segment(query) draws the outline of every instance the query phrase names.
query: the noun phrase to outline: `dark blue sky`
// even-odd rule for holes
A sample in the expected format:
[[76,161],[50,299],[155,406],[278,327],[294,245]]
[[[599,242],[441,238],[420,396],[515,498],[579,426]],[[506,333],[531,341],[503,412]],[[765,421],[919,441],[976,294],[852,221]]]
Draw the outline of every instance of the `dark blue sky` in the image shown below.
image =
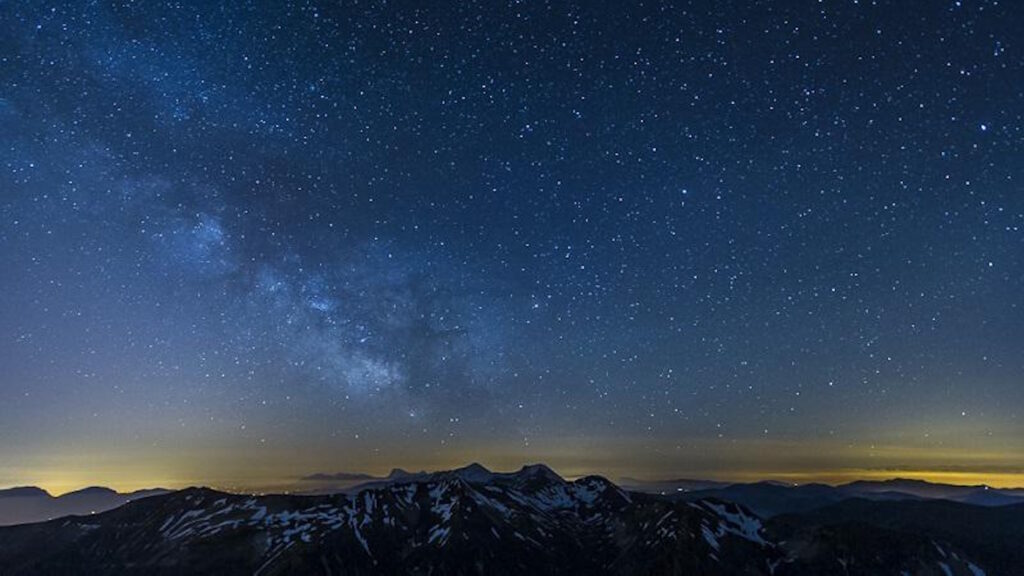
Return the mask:
[[1024,473],[1024,307],[1024,11],[1013,2],[790,2],[582,3],[257,3],[2,4],[0,17],[0,484],[270,484],[319,470],[383,471],[395,466],[437,468],[476,459],[500,468],[543,459],[565,473],[826,479],[894,474],[1010,482]]

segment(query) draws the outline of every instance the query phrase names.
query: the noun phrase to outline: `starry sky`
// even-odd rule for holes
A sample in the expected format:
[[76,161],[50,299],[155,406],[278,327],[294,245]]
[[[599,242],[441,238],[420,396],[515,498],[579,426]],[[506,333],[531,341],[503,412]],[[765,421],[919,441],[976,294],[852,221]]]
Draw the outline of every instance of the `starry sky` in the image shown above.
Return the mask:
[[499,469],[542,460],[566,475],[821,480],[902,476],[1024,485],[1024,7],[1013,1],[696,0],[688,2],[398,2],[3,2],[0,10],[0,485],[37,484],[58,492],[95,483],[126,489],[155,485],[282,486],[309,472],[386,472],[392,467],[437,469],[478,461]]

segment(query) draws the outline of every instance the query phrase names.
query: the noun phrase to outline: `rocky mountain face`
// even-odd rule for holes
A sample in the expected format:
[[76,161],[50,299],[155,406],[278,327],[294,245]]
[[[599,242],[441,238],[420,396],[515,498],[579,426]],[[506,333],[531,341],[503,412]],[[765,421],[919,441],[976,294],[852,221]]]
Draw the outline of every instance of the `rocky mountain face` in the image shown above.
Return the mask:
[[627,492],[598,476],[568,482],[544,466],[528,466],[515,473],[497,474],[477,465],[449,472],[421,475],[357,493],[320,496],[244,496],[197,488],[134,501],[106,513],[0,529],[0,574],[336,574],[509,575],[513,574],[662,575],[933,575],[973,576],[986,573],[970,554],[954,543],[893,528],[877,529],[848,520],[837,524],[789,521],[775,530],[744,507],[719,500],[680,501],[658,496]]

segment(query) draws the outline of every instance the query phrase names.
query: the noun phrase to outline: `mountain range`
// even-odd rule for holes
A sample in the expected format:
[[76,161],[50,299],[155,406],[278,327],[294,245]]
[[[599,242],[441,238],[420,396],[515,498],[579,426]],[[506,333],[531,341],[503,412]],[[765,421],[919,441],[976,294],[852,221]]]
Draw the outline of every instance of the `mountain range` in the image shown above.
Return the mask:
[[855,497],[803,512],[778,514],[765,520],[746,506],[712,496],[695,499],[627,491],[598,475],[567,481],[544,465],[531,465],[510,473],[496,473],[476,464],[451,471],[400,475],[362,490],[326,495],[238,495],[198,487],[135,500],[108,512],[0,528],[0,574],[341,574],[504,575],[509,574],[668,575],[870,575],[965,576],[1021,574],[1024,505],[984,507],[943,500],[872,500]]
[[93,514],[110,510],[136,499],[167,493],[168,490],[158,488],[142,490],[129,493],[119,493],[106,487],[91,487],[54,497],[42,488],[28,486],[0,490],[0,526],[43,521],[64,516]]
[[329,473],[316,473],[304,476],[299,479],[300,485],[295,493],[309,495],[341,493],[339,492],[359,491],[367,488],[383,486],[398,481],[409,481],[428,477],[430,473],[424,471],[418,472],[409,472],[400,468],[395,468],[386,476],[378,476],[362,473],[345,472]]
[[[626,477],[621,480],[620,486],[627,491],[657,494],[689,501],[711,498],[716,498],[745,505],[759,515],[766,518],[781,514],[814,510],[852,498],[861,498],[873,500],[902,500],[939,499],[982,506],[1004,506],[1024,503],[1024,488],[1004,489],[981,485],[968,486],[934,483],[912,479],[895,479],[880,481],[857,481],[837,486],[813,483],[797,484],[769,481],[750,483],[733,483],[695,479],[646,480]],[[300,478],[304,485],[295,493],[312,494],[352,493],[371,488],[378,488],[397,482],[424,479],[431,475],[427,472],[409,472],[396,468],[386,476],[376,476],[359,473],[317,473]]]
[[919,480],[903,479],[894,479],[883,481],[859,481],[837,486],[821,484],[807,484],[795,485],[772,482],[763,482],[717,486],[691,489],[691,481],[675,486],[664,482],[648,484],[632,484],[629,488],[635,491],[654,492],[687,501],[717,498],[745,505],[763,518],[781,514],[804,512],[824,507],[854,498],[881,501],[942,500],[987,507],[1009,506],[1024,504],[1024,489],[999,489],[983,485],[965,486],[932,483]]

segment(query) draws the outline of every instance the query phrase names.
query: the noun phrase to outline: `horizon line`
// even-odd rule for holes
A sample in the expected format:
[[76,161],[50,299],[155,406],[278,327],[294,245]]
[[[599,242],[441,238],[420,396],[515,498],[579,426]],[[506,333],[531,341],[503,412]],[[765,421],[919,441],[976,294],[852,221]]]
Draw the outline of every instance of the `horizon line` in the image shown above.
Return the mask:
[[[556,468],[537,462],[549,467],[566,480],[572,481],[589,476],[600,476],[620,486],[633,482],[652,484],[687,481],[737,485],[775,482],[793,487],[818,484],[837,487],[857,482],[870,482],[915,481],[947,486],[989,488],[1001,490],[1024,490],[1024,473],[991,473],[938,470],[932,471],[910,471],[888,470],[892,475],[877,474],[860,469],[861,474],[844,474],[837,480],[836,471],[825,471],[818,473],[796,472],[776,472],[759,475],[744,474],[740,477],[691,475],[683,474],[654,478],[623,475],[616,478],[596,472],[584,474],[560,474]],[[307,478],[319,474],[365,474],[368,478],[336,481],[338,488],[351,488],[389,478],[387,474],[380,474],[340,471],[336,472],[314,472],[274,482],[246,484],[220,481],[198,482],[159,482],[117,488],[114,484],[92,482],[60,491],[46,488],[45,483],[14,483],[0,485],[0,492],[22,488],[37,488],[56,498],[94,488],[111,490],[122,495],[151,490],[165,490],[173,492],[194,488],[205,488],[229,493],[246,494],[295,494],[303,492],[303,487],[331,482],[330,478],[311,480]],[[479,463],[473,462],[460,467],[409,471],[399,465],[391,468],[405,470],[412,474],[423,473],[432,474],[458,470]],[[986,481],[984,477],[1019,478],[1020,484]],[[491,469],[485,466],[489,472],[510,473]],[[978,478],[974,481],[963,481],[964,478]],[[945,481],[941,477],[951,477]]]

